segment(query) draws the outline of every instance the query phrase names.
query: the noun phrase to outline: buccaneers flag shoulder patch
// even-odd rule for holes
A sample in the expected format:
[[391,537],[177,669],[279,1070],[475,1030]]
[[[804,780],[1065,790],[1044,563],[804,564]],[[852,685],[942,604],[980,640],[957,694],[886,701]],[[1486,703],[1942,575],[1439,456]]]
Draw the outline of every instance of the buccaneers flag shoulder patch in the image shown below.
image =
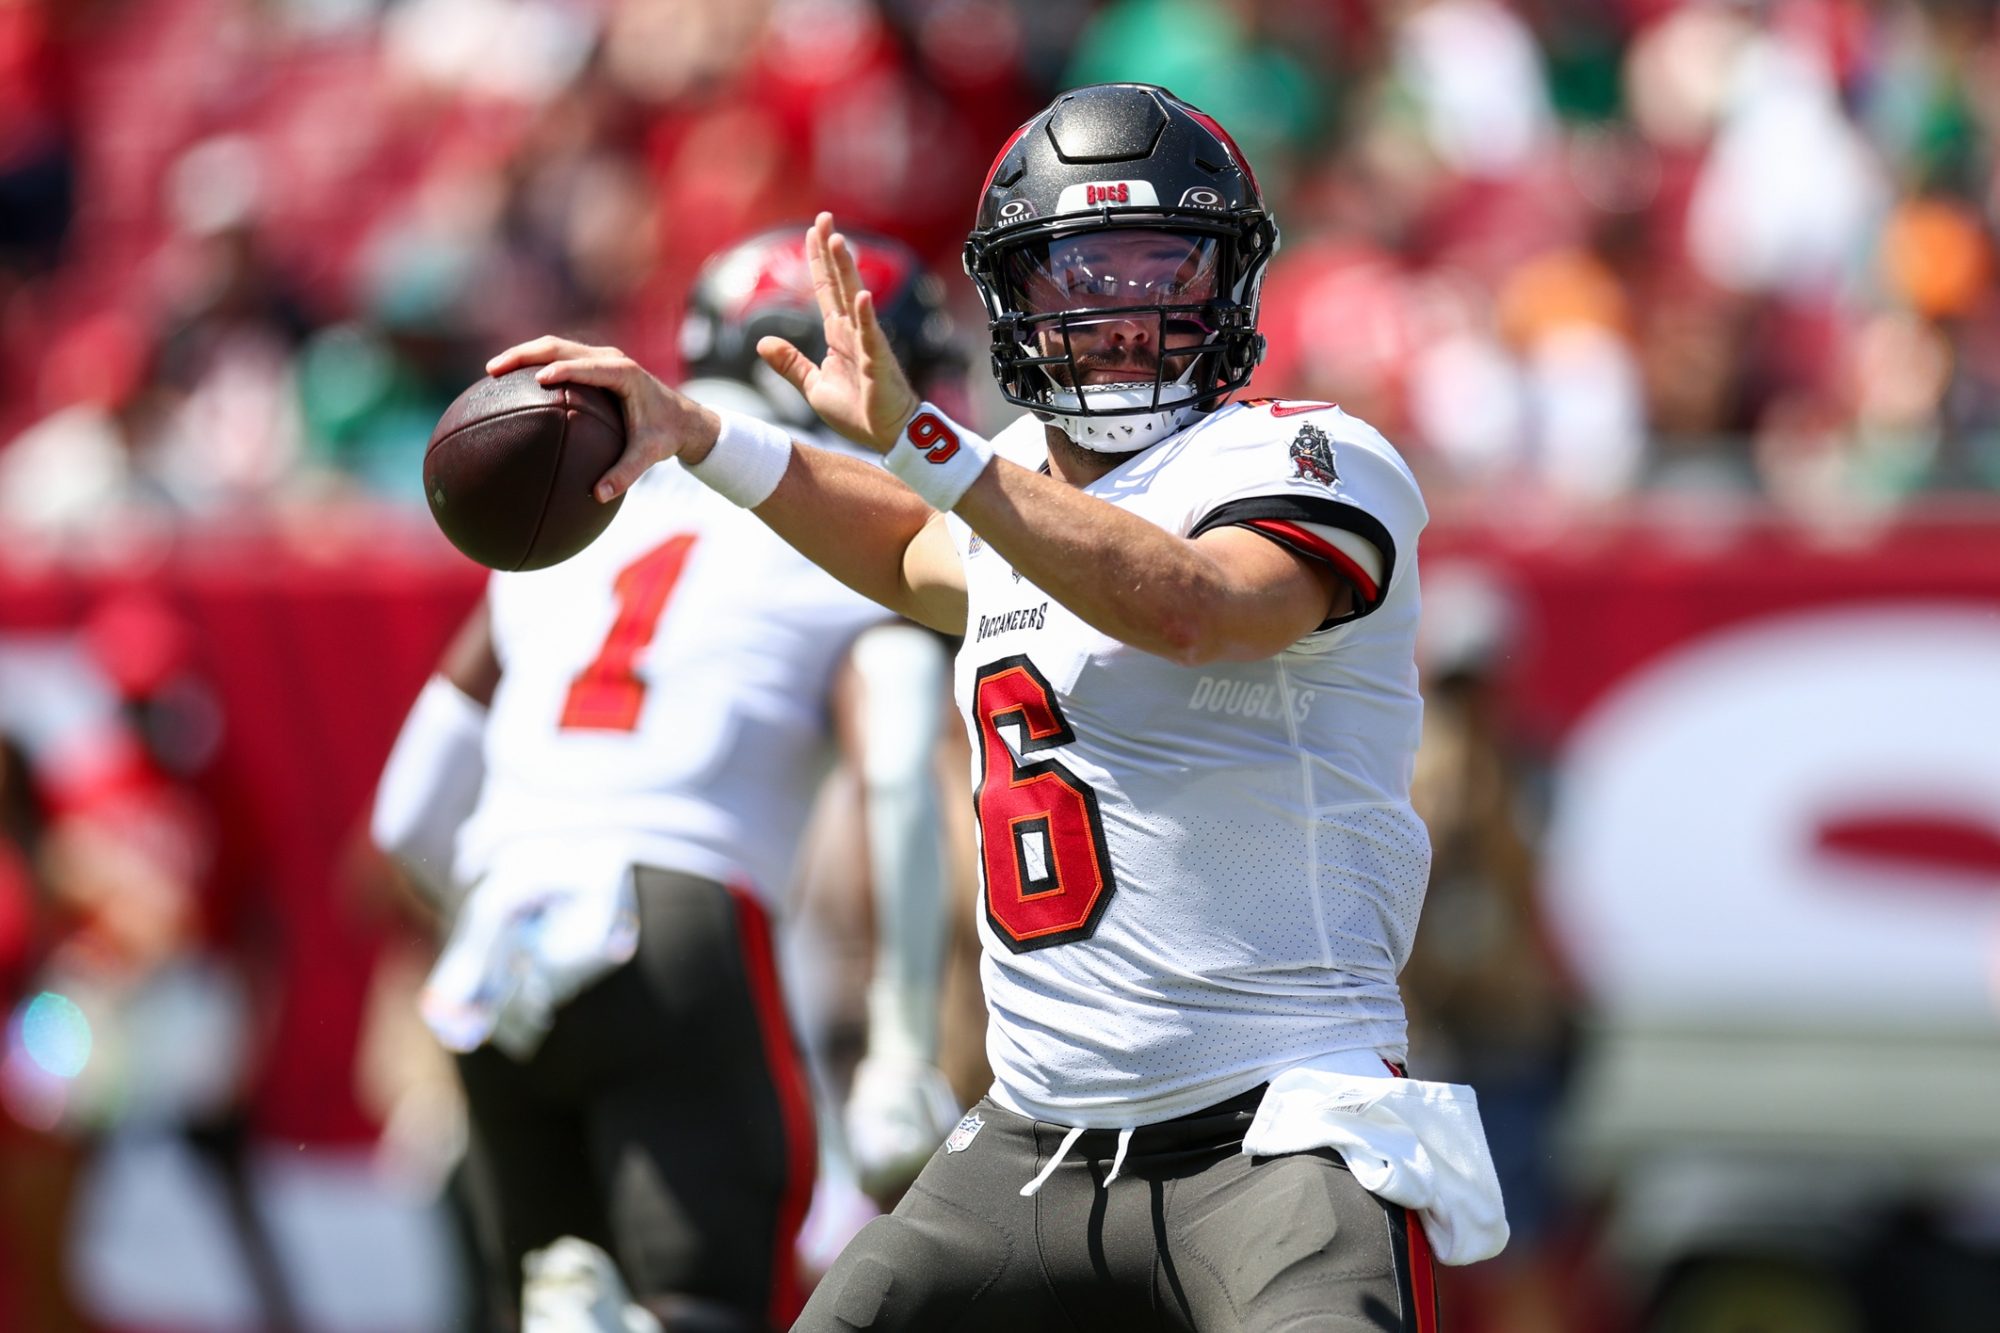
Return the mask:
[[1310,423],[1301,425],[1290,446],[1290,455],[1299,476],[1315,480],[1330,486],[1338,481],[1331,442],[1325,431]]

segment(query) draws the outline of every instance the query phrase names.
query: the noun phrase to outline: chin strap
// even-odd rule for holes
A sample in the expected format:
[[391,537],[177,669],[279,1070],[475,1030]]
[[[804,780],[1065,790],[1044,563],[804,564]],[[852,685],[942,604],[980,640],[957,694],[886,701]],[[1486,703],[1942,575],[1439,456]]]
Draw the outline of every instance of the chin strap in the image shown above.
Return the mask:
[[[1089,388],[1081,395],[1065,388],[1050,391],[1048,407],[1037,409],[1035,414],[1062,430],[1078,447],[1093,452],[1111,454],[1133,453],[1160,441],[1186,427],[1202,411],[1195,402],[1167,402],[1157,411],[1125,411],[1151,404],[1156,387],[1151,382],[1131,385],[1108,385]],[[1191,397],[1193,391],[1182,385],[1169,385],[1167,392]],[[1078,410],[1087,403],[1098,409],[1090,412]]]
[[1193,408],[1178,411],[1116,417],[1081,416],[1050,411],[1039,411],[1035,414],[1062,431],[1078,447],[1093,453],[1116,455],[1137,452],[1163,440],[1185,428],[1195,414]]

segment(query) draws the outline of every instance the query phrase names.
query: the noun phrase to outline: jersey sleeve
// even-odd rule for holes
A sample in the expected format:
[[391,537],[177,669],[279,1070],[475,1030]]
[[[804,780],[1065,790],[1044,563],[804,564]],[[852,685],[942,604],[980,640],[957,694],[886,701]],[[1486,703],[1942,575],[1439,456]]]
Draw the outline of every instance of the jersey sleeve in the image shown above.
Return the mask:
[[[1030,470],[1037,470],[1047,466],[1048,450],[1044,425],[1031,414],[1024,413],[1010,422],[987,440],[995,456]],[[975,538],[969,525],[953,511],[946,514],[946,528],[961,558],[967,557]]]
[[1189,532],[1191,538],[1223,526],[1243,526],[1335,568],[1354,587],[1360,604],[1355,617],[1366,615],[1381,605],[1398,583],[1429,515],[1414,477],[1393,448],[1375,429],[1331,406],[1285,418],[1264,407],[1245,407],[1236,417],[1218,451],[1219,485],[1195,517]]

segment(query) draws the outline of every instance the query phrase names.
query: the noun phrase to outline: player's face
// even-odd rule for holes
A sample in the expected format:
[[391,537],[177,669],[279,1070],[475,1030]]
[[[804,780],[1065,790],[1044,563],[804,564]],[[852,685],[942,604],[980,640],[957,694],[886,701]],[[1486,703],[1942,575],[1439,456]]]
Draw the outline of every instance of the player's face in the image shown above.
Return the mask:
[[[1067,349],[1086,385],[1155,379],[1163,353],[1167,354],[1170,381],[1188,361],[1171,353],[1204,345],[1213,332],[1198,309],[1171,311],[1163,317],[1156,307],[1197,306],[1214,298],[1218,292],[1217,245],[1214,238],[1136,229],[1077,234],[1025,249],[1010,257],[1011,277],[1023,311],[1032,316],[1065,312],[1069,318],[1036,324],[1035,338],[1040,355],[1061,355]],[[1068,383],[1067,365],[1049,367],[1059,382]]]

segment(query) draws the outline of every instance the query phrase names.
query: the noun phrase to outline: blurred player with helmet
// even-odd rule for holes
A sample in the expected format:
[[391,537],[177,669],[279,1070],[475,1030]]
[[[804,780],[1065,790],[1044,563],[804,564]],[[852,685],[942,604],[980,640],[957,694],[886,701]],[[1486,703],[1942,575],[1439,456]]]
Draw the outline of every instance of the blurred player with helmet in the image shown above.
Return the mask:
[[[379,786],[371,831],[445,911],[451,931],[424,993],[425,1018],[457,1056],[470,1119],[466,1182],[489,1299],[509,1327],[740,1331],[785,1327],[797,1310],[792,1250],[813,1187],[813,1105],[774,971],[771,918],[832,745],[834,698],[855,699],[860,715],[841,724],[863,776],[881,943],[869,1046],[851,1111],[864,1130],[863,1177],[907,1182],[947,1131],[958,1109],[934,1063],[943,906],[933,759],[946,656],[930,631],[895,623],[677,467],[651,471],[600,538],[565,563],[532,573],[499,573],[410,712]],[[813,418],[796,391],[753,359],[759,336],[812,340],[820,325],[801,228],[752,237],[710,260],[693,288],[684,327],[691,396],[800,430]],[[937,281],[901,243],[871,236],[855,252],[877,288],[890,338],[918,380],[946,387],[958,367]]]
[[[684,369],[696,394],[740,397],[745,387],[754,392],[757,413],[801,428],[818,428],[818,419],[802,396],[756,354],[763,337],[779,337],[807,349],[824,351],[824,337],[802,230],[789,226],[764,230],[709,258],[690,286],[679,338]],[[915,376],[943,393],[958,394],[963,358],[953,339],[941,282],[908,247],[884,236],[858,235],[854,254],[862,282],[877,295],[879,318],[899,358]]]
[[965,262],[986,303],[999,385],[1027,413],[989,443],[920,398],[899,373],[846,241],[823,213],[808,238],[829,349],[822,360],[771,340],[759,352],[845,436],[885,455],[887,473],[677,396],[616,351],[543,338],[494,358],[491,373],[542,363],[541,378],[619,391],[629,424],[627,453],[598,486],[607,499],[664,456],[746,507],[823,566],[892,609],[963,637],[954,688],[971,736],[985,912],[980,927],[994,1086],[953,1132],[894,1213],[863,1230],[816,1291],[797,1329],[1434,1329],[1431,1260],[1475,1262],[1505,1244],[1506,1221],[1471,1089],[1400,1078],[1406,1026],[1397,983],[1426,891],[1429,840],[1407,797],[1421,714],[1413,656],[1419,604],[1416,547],[1427,509],[1407,465],[1375,430],[1324,402],[1230,402],[1259,360],[1258,287],[1278,237],[1249,165],[1217,122],[1159,87],[1109,83],[1064,93],[1003,145],[983,188]]

